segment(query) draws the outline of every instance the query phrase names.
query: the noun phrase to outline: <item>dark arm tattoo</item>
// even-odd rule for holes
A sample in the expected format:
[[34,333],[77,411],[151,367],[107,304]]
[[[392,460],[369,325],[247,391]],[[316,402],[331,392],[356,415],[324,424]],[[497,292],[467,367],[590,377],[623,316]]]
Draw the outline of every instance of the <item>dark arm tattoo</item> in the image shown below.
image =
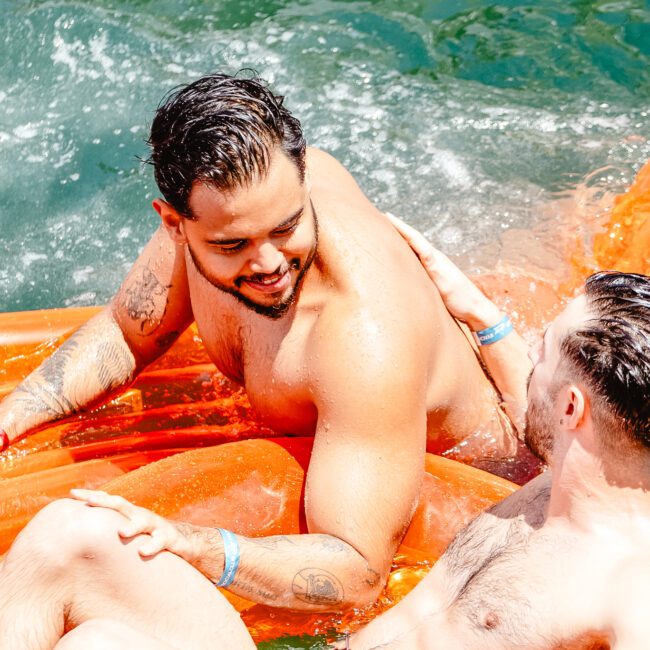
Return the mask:
[[42,412],[54,417],[59,417],[75,412],[79,407],[64,394],[64,380],[66,368],[78,346],[78,340],[87,327],[84,325],[69,339],[58,348],[51,357],[45,360],[37,371],[44,380],[43,384],[35,382],[29,378],[22,382],[15,390],[18,401],[27,414],[34,414]]
[[305,568],[295,575],[292,582],[292,592],[296,598],[304,602],[316,605],[336,605],[343,602],[344,594],[343,587],[339,580],[332,574],[322,569],[314,568]]
[[141,335],[147,336],[151,334],[159,327],[167,307],[167,292],[172,285],[164,285],[147,265],[125,291],[124,305],[130,318],[139,323]]
[[[29,377],[22,382],[14,391],[16,402],[27,416],[43,415],[47,418],[55,419],[75,413],[89,402],[109,391],[124,384],[131,378],[135,368],[135,364],[125,343],[120,343],[110,339],[104,340],[92,340],[96,335],[88,325],[84,325],[64,343]],[[74,376],[80,388],[77,395],[70,389],[69,380]],[[80,348],[85,337],[91,341],[86,349]],[[96,390],[83,390],[96,385]]]

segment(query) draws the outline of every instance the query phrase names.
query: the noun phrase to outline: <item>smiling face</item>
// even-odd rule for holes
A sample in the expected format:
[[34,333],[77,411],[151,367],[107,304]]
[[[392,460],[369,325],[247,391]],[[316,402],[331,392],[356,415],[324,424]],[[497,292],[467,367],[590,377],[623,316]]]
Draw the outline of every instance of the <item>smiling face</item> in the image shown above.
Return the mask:
[[526,414],[525,441],[528,447],[541,459],[548,463],[551,456],[556,428],[555,398],[559,388],[556,374],[561,358],[560,344],[568,332],[577,328],[589,317],[586,299],[584,295],[573,300],[565,309],[550,325],[545,332],[543,338],[531,349],[530,358],[533,364],[533,369],[528,381],[528,406]]
[[249,186],[228,192],[220,192],[209,184],[197,183],[191,191],[189,205],[192,218],[180,218],[177,229],[182,240],[186,245],[194,267],[212,285],[236,298],[247,307],[267,317],[277,318],[285,314],[293,302],[302,279],[315,257],[318,238],[317,221],[306,185],[301,180],[297,168],[281,150],[275,149],[268,173],[264,178],[254,180]]

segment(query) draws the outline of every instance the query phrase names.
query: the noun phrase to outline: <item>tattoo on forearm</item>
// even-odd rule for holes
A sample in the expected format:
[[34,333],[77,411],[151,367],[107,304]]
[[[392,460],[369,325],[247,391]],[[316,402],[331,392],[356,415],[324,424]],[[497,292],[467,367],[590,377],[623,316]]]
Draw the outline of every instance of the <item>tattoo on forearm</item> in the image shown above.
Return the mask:
[[27,416],[43,413],[50,417],[56,418],[75,412],[76,408],[64,395],[57,394],[48,386],[24,382],[15,388],[16,403],[20,404],[23,413]]
[[51,416],[58,417],[75,412],[78,407],[64,392],[64,380],[66,368],[78,346],[78,342],[88,327],[84,325],[69,339],[58,348],[51,357],[45,360],[38,370],[38,374],[42,377],[45,383],[41,384],[29,379],[21,383],[16,389],[17,401],[23,404],[25,411],[30,414],[44,412]]
[[296,546],[295,542],[285,535],[279,535],[270,537],[251,538],[247,541],[249,543],[267,550],[272,550],[274,551],[283,546]]
[[103,391],[108,391],[116,387],[121,385],[130,378],[135,368],[133,360],[130,355],[124,344],[109,341],[100,344],[97,350],[97,356],[95,360],[95,365],[99,382]]
[[297,599],[307,603],[318,605],[335,605],[341,603],[344,597],[344,591],[341,582],[332,574],[322,569],[314,568],[305,568],[294,576],[292,583],[292,592]]
[[250,595],[251,599],[258,602],[271,603],[278,601],[280,598],[280,594],[271,590],[271,587],[266,588],[257,584],[252,584],[238,577],[236,580],[235,585],[237,589]]
[[147,336],[154,332],[160,324],[167,306],[167,291],[172,285],[163,285],[153,271],[147,266],[125,291],[125,297],[124,304],[130,318],[140,324],[140,333]]
[[[85,324],[49,358],[45,360],[35,374],[21,383],[15,390],[15,399],[27,416],[43,414],[51,418],[58,418],[75,413],[88,402],[103,393],[123,384],[130,379],[135,369],[135,364],[126,345],[113,341],[99,341],[96,345],[91,343],[83,360],[79,358],[81,352],[79,346],[83,339],[94,335]],[[78,380],[75,388],[71,389],[70,378]],[[71,373],[77,373],[77,378]]]

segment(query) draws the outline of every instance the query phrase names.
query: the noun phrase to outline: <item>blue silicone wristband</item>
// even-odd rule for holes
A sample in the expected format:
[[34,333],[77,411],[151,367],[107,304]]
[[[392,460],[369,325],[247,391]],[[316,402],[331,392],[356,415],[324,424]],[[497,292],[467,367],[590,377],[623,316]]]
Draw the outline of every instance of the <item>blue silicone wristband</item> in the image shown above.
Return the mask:
[[499,322],[492,326],[474,333],[477,343],[481,346],[490,345],[502,339],[514,330],[510,319],[506,314]]
[[217,528],[222,538],[224,546],[224,570],[220,579],[215,583],[217,587],[228,587],[233,583],[240,561],[240,550],[236,535],[230,531],[221,528]]

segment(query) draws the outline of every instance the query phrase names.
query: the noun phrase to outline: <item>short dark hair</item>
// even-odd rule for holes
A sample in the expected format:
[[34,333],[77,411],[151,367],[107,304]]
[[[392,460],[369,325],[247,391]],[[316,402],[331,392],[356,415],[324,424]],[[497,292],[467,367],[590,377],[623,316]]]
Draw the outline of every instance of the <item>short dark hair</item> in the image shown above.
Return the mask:
[[593,317],[581,327],[567,334],[561,345],[563,361],[586,385],[591,393],[592,414],[602,442],[610,449],[618,448],[621,434],[635,446],[650,449],[650,276],[616,272],[601,272],[593,275],[587,279],[585,287],[587,306]]
[[256,178],[264,177],[268,170],[273,149],[279,146],[296,165],[301,181],[304,179],[306,146],[300,123],[283,105],[284,98],[271,92],[265,82],[257,78],[213,73],[174,90],[164,98],[155,115],[148,142],[152,150],[147,162],[153,165],[156,182],[166,201],[185,217],[192,218],[189,206],[189,196],[194,183],[198,181],[209,183],[219,190],[226,191],[248,186]]

